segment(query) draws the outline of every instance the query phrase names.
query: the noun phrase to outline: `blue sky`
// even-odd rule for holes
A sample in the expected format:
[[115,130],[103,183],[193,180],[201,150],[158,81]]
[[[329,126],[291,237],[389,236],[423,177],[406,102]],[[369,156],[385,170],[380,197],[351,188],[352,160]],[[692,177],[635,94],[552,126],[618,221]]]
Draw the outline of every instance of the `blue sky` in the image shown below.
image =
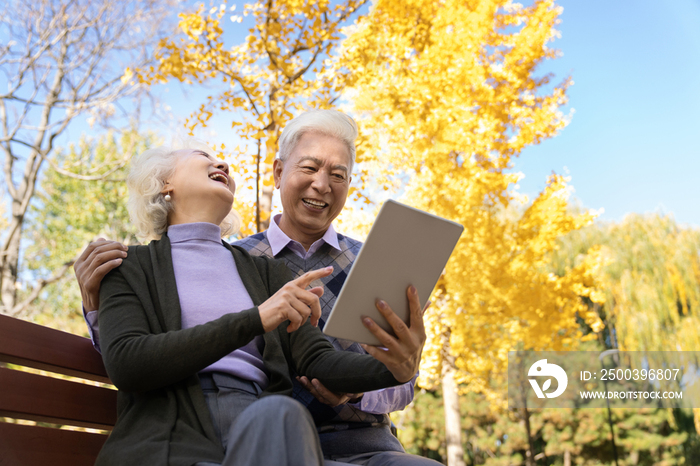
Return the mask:
[[[514,170],[522,172],[526,177],[519,183],[519,191],[533,198],[544,188],[547,177],[552,171],[570,176],[575,199],[584,207],[603,211],[600,220],[619,221],[628,213],[660,212],[673,215],[680,224],[700,227],[700,152],[697,141],[700,130],[700,0],[648,1],[559,0],[564,9],[558,29],[562,36],[549,45],[562,51],[562,56],[543,65],[539,73],[553,72],[555,83],[571,74],[574,84],[568,91],[569,101],[565,114],[573,111],[570,124],[554,138],[526,149],[515,163]],[[171,83],[163,101],[172,107],[173,114],[183,119],[202,102],[206,92]],[[211,129],[197,133],[200,138],[225,142],[231,147],[227,137],[232,114],[220,114],[213,117]],[[247,25],[227,22],[226,35],[231,45],[245,37]],[[188,92],[188,97],[182,99],[181,90]],[[172,132],[180,127],[173,121]],[[242,13],[239,4],[235,13]]]
[[525,150],[514,166],[527,177],[520,183],[520,191],[533,196],[544,187],[547,175],[553,170],[559,173],[568,173],[575,191],[574,195],[585,208],[604,209],[601,220],[619,221],[628,213],[664,212],[673,214],[678,223],[700,227],[700,150],[697,139],[700,134],[700,2],[696,0],[648,1],[563,0],[558,2],[564,9],[559,28],[562,37],[552,44],[564,54],[561,58],[549,62],[542,70],[554,72],[558,79],[571,74],[575,83],[569,90],[569,108],[575,109],[571,122],[557,137]]

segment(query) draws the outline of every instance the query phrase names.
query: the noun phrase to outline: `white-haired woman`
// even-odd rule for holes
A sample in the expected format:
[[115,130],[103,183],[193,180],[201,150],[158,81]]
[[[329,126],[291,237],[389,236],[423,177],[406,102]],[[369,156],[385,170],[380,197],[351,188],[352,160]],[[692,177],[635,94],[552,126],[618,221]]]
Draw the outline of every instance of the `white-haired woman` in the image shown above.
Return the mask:
[[320,380],[330,389],[345,392],[364,392],[408,381],[417,368],[388,368],[369,356],[336,352],[315,326],[320,315],[321,288],[306,289],[311,282],[332,272],[327,269],[312,271],[292,281],[290,271],[277,261],[251,256],[245,251],[221,241],[221,234],[231,229],[230,215],[235,189],[227,164],[202,150],[160,148],[147,151],[133,161],[128,181],[130,213],[142,236],[157,238],[145,246],[132,246],[120,266],[105,276],[100,289],[99,323],[102,354],[108,373],[119,390],[118,422],[99,456],[97,465],[151,464],[155,465],[262,464],[323,464],[315,427],[304,407],[287,396],[292,390],[292,371]]

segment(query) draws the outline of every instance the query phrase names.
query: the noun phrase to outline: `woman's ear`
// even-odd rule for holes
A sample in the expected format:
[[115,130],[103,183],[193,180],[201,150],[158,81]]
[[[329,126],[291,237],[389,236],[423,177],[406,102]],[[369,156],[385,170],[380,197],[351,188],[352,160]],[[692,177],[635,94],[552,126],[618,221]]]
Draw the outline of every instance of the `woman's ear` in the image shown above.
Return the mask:
[[163,187],[160,193],[165,195],[166,194],[170,193],[172,190],[172,188],[169,182],[167,181],[166,180],[163,184]]

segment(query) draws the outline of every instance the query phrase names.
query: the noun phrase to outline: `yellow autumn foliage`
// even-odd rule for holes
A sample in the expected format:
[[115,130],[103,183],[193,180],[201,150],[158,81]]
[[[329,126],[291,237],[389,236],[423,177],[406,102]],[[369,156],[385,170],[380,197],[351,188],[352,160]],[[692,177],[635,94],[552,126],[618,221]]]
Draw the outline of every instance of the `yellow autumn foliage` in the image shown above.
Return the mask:
[[473,390],[488,391],[491,380],[504,377],[508,350],[521,349],[553,350],[572,349],[584,338],[577,316],[586,323],[589,331],[597,332],[604,328],[601,319],[584,301],[602,302],[603,296],[595,287],[595,276],[604,261],[598,249],[592,249],[584,261],[559,276],[548,271],[548,255],[557,248],[558,237],[591,223],[594,214],[569,212],[567,180],[553,173],[543,191],[530,203],[525,203],[513,188],[520,175],[511,172],[513,159],[525,148],[555,135],[568,121],[559,109],[565,104],[569,78],[553,86],[548,76],[536,77],[536,66],[557,53],[548,47],[561,11],[551,0],[538,0],[528,7],[501,0],[466,1],[446,0],[439,2],[377,0],[368,15],[362,18],[344,44],[342,65],[351,70],[347,93],[362,124],[361,161],[385,167],[377,181],[397,190],[412,205],[463,224],[466,228],[433,296],[434,304],[426,317],[430,337],[424,353],[419,383],[430,387],[438,381],[445,361],[458,368],[457,380]]
[[242,179],[241,185],[253,186],[254,192],[252,204],[240,199],[239,211],[257,212],[255,217],[244,217],[243,233],[248,234],[264,228],[270,214],[272,191],[272,166],[281,129],[299,110],[311,108],[326,108],[332,105],[344,83],[345,73],[329,65],[335,58],[331,53],[341,37],[340,28],[367,0],[305,2],[297,0],[258,1],[245,5],[243,15],[252,18],[253,25],[242,44],[225,44],[223,26],[230,19],[240,23],[243,17],[234,15],[235,5],[221,4],[199,5],[196,11],[184,12],[179,15],[180,37],[162,40],[156,52],[158,66],[138,72],[141,82],[149,85],[173,78],[185,83],[208,84],[214,91],[187,120],[186,125],[189,131],[205,126],[215,112],[231,112],[231,129],[242,143],[232,151],[231,167]]
[[[425,350],[421,384],[435,383],[445,360],[459,369],[459,381],[476,390],[487,390],[490,379],[504,375],[508,350],[518,348],[547,349],[574,348],[583,337],[575,316],[581,317],[593,333],[603,326],[594,308],[587,307],[583,298],[599,303],[603,298],[595,287],[595,274],[604,258],[595,248],[581,263],[560,275],[549,272],[546,261],[561,236],[591,222],[594,215],[569,213],[567,179],[552,174],[544,191],[529,204],[512,188],[520,176],[511,171],[513,159],[525,148],[555,135],[568,121],[560,109],[566,102],[567,78],[555,85],[549,76],[537,76],[536,68],[542,61],[556,57],[556,50],[549,48],[561,10],[550,0],[537,0],[529,6],[498,0],[424,2],[419,0],[378,0],[352,25],[341,31],[366,0],[348,0],[336,3],[282,0],[247,4],[243,14],[252,17],[254,25],[243,43],[231,46],[224,43],[222,23],[232,11],[226,4],[180,14],[181,37],[161,42],[158,51],[158,67],[136,73],[141,82],[152,83],[174,78],[190,83],[220,83],[222,91],[212,93],[186,123],[189,130],[205,125],[215,111],[232,112],[232,128],[244,143],[235,149],[232,167],[256,193],[254,207],[244,202],[236,207],[244,214],[244,235],[260,228],[269,212],[271,166],[281,128],[298,110],[331,106],[341,98],[351,106],[359,120],[361,132],[358,147],[359,177],[391,192],[403,194],[403,201],[462,223],[466,229],[433,298],[435,302],[427,318],[431,340]],[[366,198],[365,183],[351,193],[351,199]]]

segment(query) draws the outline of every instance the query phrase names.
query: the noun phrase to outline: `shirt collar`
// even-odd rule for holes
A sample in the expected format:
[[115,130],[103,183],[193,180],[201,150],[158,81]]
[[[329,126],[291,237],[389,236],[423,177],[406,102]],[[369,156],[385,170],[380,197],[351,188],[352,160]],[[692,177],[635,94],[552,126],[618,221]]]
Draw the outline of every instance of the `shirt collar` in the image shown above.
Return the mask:
[[[273,256],[275,256],[290,243],[295,243],[303,249],[302,245],[288,237],[288,235],[281,230],[278,224],[282,214],[277,214],[271,219],[269,227],[267,231],[267,238],[271,248]],[[313,250],[317,250],[319,246],[313,247],[320,242],[325,242],[340,252],[340,247],[337,234],[332,224],[331,224],[321,239],[317,240],[309,251]]]

